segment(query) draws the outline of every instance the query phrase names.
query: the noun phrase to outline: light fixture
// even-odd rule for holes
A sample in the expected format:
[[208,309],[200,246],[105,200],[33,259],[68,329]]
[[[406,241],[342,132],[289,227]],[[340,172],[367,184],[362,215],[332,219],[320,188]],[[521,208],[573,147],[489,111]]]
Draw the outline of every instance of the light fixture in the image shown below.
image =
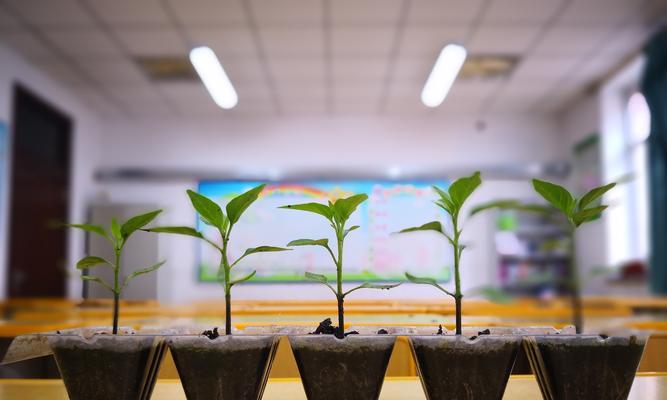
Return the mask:
[[437,59],[422,91],[421,98],[423,104],[429,107],[437,107],[443,102],[466,59],[467,53],[466,49],[462,46],[453,44],[449,44],[442,49]]
[[189,56],[191,63],[211,96],[216,104],[224,109],[232,109],[238,102],[238,96],[230,80],[212,49],[205,46],[193,48],[190,52]]

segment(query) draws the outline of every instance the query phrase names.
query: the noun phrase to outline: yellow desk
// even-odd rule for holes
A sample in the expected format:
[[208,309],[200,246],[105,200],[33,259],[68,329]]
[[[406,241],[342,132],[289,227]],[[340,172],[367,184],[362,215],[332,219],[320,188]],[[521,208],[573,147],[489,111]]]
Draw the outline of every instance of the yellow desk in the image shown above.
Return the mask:
[[[0,398],[4,400],[13,400],[36,399],[66,400],[67,396],[62,380],[0,380]],[[639,374],[635,381],[629,399],[634,400],[652,400],[667,399],[667,374]],[[388,378],[384,384],[380,400],[425,400],[419,380],[415,378]],[[299,400],[306,399],[301,383],[298,379],[270,379],[263,400]],[[532,376],[513,376],[510,380],[504,398],[508,400],[517,399],[541,399],[538,385]],[[185,396],[178,380],[159,380],[152,398],[156,400],[184,400]]]

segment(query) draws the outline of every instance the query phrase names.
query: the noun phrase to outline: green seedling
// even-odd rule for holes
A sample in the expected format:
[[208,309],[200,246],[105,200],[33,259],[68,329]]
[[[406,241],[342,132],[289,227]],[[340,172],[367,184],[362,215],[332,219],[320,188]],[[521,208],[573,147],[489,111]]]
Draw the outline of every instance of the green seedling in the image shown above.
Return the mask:
[[[456,335],[462,335],[462,304],[463,294],[461,288],[460,262],[462,254],[466,246],[461,243],[460,239],[462,232],[460,214],[464,204],[469,197],[481,184],[480,172],[475,172],[473,175],[459,179],[452,183],[447,191],[437,187],[432,186],[440,198],[434,202],[450,216],[452,233],[446,232],[440,221],[432,221],[420,226],[402,230],[398,233],[425,231],[436,232],[446,238],[453,248],[454,254],[454,293],[441,286],[435,279],[427,277],[418,277],[408,273],[404,274],[410,282],[417,284],[425,284],[433,286],[453,298],[455,302],[456,324]],[[472,209],[470,213],[471,217],[483,211],[494,208],[505,209],[522,207],[516,200],[500,200],[483,204]],[[508,302],[508,296],[498,289],[491,287],[484,287],[476,290],[486,297],[498,302]]]
[[158,210],[132,217],[120,225],[116,219],[111,219],[110,229],[110,233],[103,227],[99,225],[87,224],[67,224],[64,226],[80,229],[104,237],[113,247],[115,257],[113,262],[107,260],[98,256],[87,256],[78,261],[76,267],[80,270],[91,270],[97,267],[108,267],[112,269],[114,276],[113,284],[109,284],[99,277],[90,274],[81,276],[82,280],[95,282],[101,285],[110,291],[113,295],[113,334],[118,334],[119,302],[123,289],[128,285],[130,281],[139,276],[155,271],[163,265],[164,261],[158,263],[149,267],[135,270],[124,278],[121,283],[120,276],[122,271],[121,260],[122,252],[131,235],[138,230],[149,224],[163,210]]
[[572,261],[570,272],[570,278],[566,281],[572,298],[573,314],[573,322],[577,333],[583,333],[583,321],[579,272],[576,263],[576,255],[575,234],[577,229],[582,225],[598,218],[608,206],[600,204],[598,200],[617,184],[611,183],[591,190],[578,199],[563,187],[549,182],[533,179],[532,183],[535,191],[567,218],[570,228],[570,250]]
[[338,310],[338,324],[336,336],[340,338],[344,337],[344,299],[349,294],[360,289],[391,289],[401,284],[375,284],[367,282],[343,292],[343,268],[344,242],[349,233],[360,227],[356,225],[346,228],[347,221],[361,203],[368,199],[367,194],[358,194],[346,198],[342,198],[328,204],[310,203],[284,206],[280,208],[310,212],[320,215],[328,221],[335,232],[337,244],[337,257],[330,246],[328,238],[318,239],[300,239],[291,241],[287,246],[321,246],[329,253],[336,267],[336,289],[332,286],[325,275],[306,272],[304,277],[311,281],[323,284],[333,292],[337,300]]
[[252,254],[266,252],[274,252],[290,250],[285,248],[269,246],[262,246],[249,248],[238,258],[234,262],[230,262],[228,255],[228,247],[231,234],[233,228],[247,208],[256,201],[266,184],[262,184],[232,199],[226,206],[226,214],[216,202],[202,195],[191,190],[186,190],[193,207],[198,213],[202,222],[218,230],[221,238],[221,245],[206,237],[199,231],[192,227],[182,226],[158,227],[145,230],[151,232],[177,234],[195,237],[206,242],[220,252],[220,262],[217,276],[219,282],[223,285],[225,294],[225,334],[229,336],[232,332],[231,323],[231,290],[233,286],[250,280],[256,274],[256,270],[242,277],[232,278],[231,273],[233,268],[238,265],[241,260]]

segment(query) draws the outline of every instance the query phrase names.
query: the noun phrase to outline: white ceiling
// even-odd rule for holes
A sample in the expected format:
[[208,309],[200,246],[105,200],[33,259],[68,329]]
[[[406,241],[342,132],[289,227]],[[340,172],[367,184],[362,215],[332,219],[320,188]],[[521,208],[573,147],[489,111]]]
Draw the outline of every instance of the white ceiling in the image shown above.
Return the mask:
[[[270,115],[334,115],[352,113],[379,115],[425,115],[429,113],[553,112],[578,93],[639,51],[656,22],[667,14],[666,0],[0,0],[0,38],[50,75],[67,85],[98,112],[106,116],[187,117],[217,115],[265,116]],[[213,47],[236,87],[240,98],[239,107],[227,112],[216,107],[199,82],[151,83],[133,61],[134,56],[185,56],[190,47],[203,44]],[[458,80],[440,109],[430,111],[419,102],[421,88],[440,48],[448,42],[464,43],[472,54],[510,54],[521,58],[511,77],[486,80]]]

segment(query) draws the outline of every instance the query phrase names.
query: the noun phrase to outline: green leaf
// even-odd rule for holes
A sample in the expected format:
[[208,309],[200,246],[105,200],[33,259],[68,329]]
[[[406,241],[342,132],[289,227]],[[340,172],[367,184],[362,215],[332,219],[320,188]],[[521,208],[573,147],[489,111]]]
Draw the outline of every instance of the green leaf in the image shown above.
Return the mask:
[[94,267],[101,264],[105,264],[112,265],[108,261],[103,258],[95,256],[86,256],[77,262],[76,267],[78,269],[86,269]]
[[88,275],[83,275],[82,274],[81,279],[85,281],[90,281],[95,282],[101,285],[113,293],[115,293],[114,289],[100,278],[96,276]]
[[578,226],[586,222],[588,222],[598,217],[607,207],[605,204],[601,206],[594,207],[581,211],[577,212],[571,217],[575,225]]
[[574,197],[563,187],[549,182],[533,179],[532,182],[535,190],[539,194],[548,202],[555,207],[560,210],[569,218],[573,210],[575,203]]
[[147,232],[160,233],[164,233],[177,234],[195,237],[198,238],[203,238],[203,235],[198,231],[193,228],[184,226],[173,226],[169,227],[157,227],[146,229],[142,229]]
[[152,221],[156,216],[162,212],[162,210],[157,210],[132,217],[121,226],[121,233],[123,238],[126,239],[133,233],[137,230],[143,227]]
[[290,205],[286,205],[278,208],[287,209],[291,209],[310,212],[318,214],[323,216],[329,220],[333,219],[333,212],[332,208],[331,208],[326,205],[318,203],[313,202],[309,203]]
[[611,183],[606,185],[592,189],[587,193],[579,200],[578,209],[583,210],[590,204],[594,201],[601,197],[607,192],[616,186],[616,183]]
[[354,225],[344,231],[344,233],[343,237],[346,237],[350,232],[355,230],[361,227],[357,225]]
[[95,233],[108,239],[109,237],[106,231],[102,226],[90,224],[65,224],[62,226],[73,228],[80,229],[88,232]]
[[357,288],[361,289],[366,288],[372,289],[387,290],[400,286],[401,284],[400,282],[395,284],[376,284],[368,282],[365,282]]
[[235,224],[239,219],[244,212],[252,203],[256,201],[259,195],[262,191],[266,185],[262,184],[232,199],[226,206],[227,216],[231,225]]
[[365,194],[358,194],[345,198],[336,200],[333,205],[333,211],[335,219],[337,220],[339,224],[344,224],[355,211],[360,204],[368,199],[368,196]]
[[239,283],[243,283],[243,282],[247,281],[256,275],[256,271],[252,271],[251,273],[241,278],[234,280],[230,281],[229,286],[230,284],[230,287],[235,285]]
[[116,247],[119,248],[121,247],[123,243],[123,239],[121,231],[121,228],[118,222],[115,218],[112,218],[111,225],[111,232],[114,239],[116,243]]
[[122,287],[125,287],[130,281],[139,276],[142,275],[152,272],[160,268],[167,261],[163,261],[149,267],[141,269],[136,270],[126,277],[123,283]]
[[191,190],[186,190],[194,209],[200,214],[200,218],[207,224],[216,227],[224,232],[227,231],[223,229],[224,217],[222,210],[219,205],[212,200],[198,193]]
[[245,251],[241,258],[242,258],[248,255],[257,253],[266,252],[290,251],[291,249],[279,247],[269,246],[258,246],[260,247],[249,248]]
[[328,239],[324,238],[325,239],[312,240],[314,239],[300,239],[294,240],[288,243],[287,245],[288,247],[299,246],[315,246],[315,245],[319,246],[328,247]]
[[328,279],[325,275],[308,272],[305,272],[305,278],[308,280],[317,282],[322,283],[328,283]]
[[457,210],[461,208],[467,199],[481,184],[481,179],[480,172],[478,171],[471,176],[458,179],[450,185],[448,192],[452,202],[457,208]]
[[435,231],[442,234],[443,232],[442,226],[441,222],[437,221],[432,221],[417,227],[413,227],[401,230],[397,233],[404,233],[420,231]]
[[519,201],[515,200],[497,200],[481,204],[473,208],[470,212],[470,216],[473,216],[483,211],[491,209],[499,209],[503,210],[508,209],[521,209],[522,205]]
[[418,284],[425,284],[433,286],[447,294],[453,297],[455,296],[450,292],[440,286],[435,279],[426,277],[418,277],[406,272],[405,275],[408,280],[413,283]]

